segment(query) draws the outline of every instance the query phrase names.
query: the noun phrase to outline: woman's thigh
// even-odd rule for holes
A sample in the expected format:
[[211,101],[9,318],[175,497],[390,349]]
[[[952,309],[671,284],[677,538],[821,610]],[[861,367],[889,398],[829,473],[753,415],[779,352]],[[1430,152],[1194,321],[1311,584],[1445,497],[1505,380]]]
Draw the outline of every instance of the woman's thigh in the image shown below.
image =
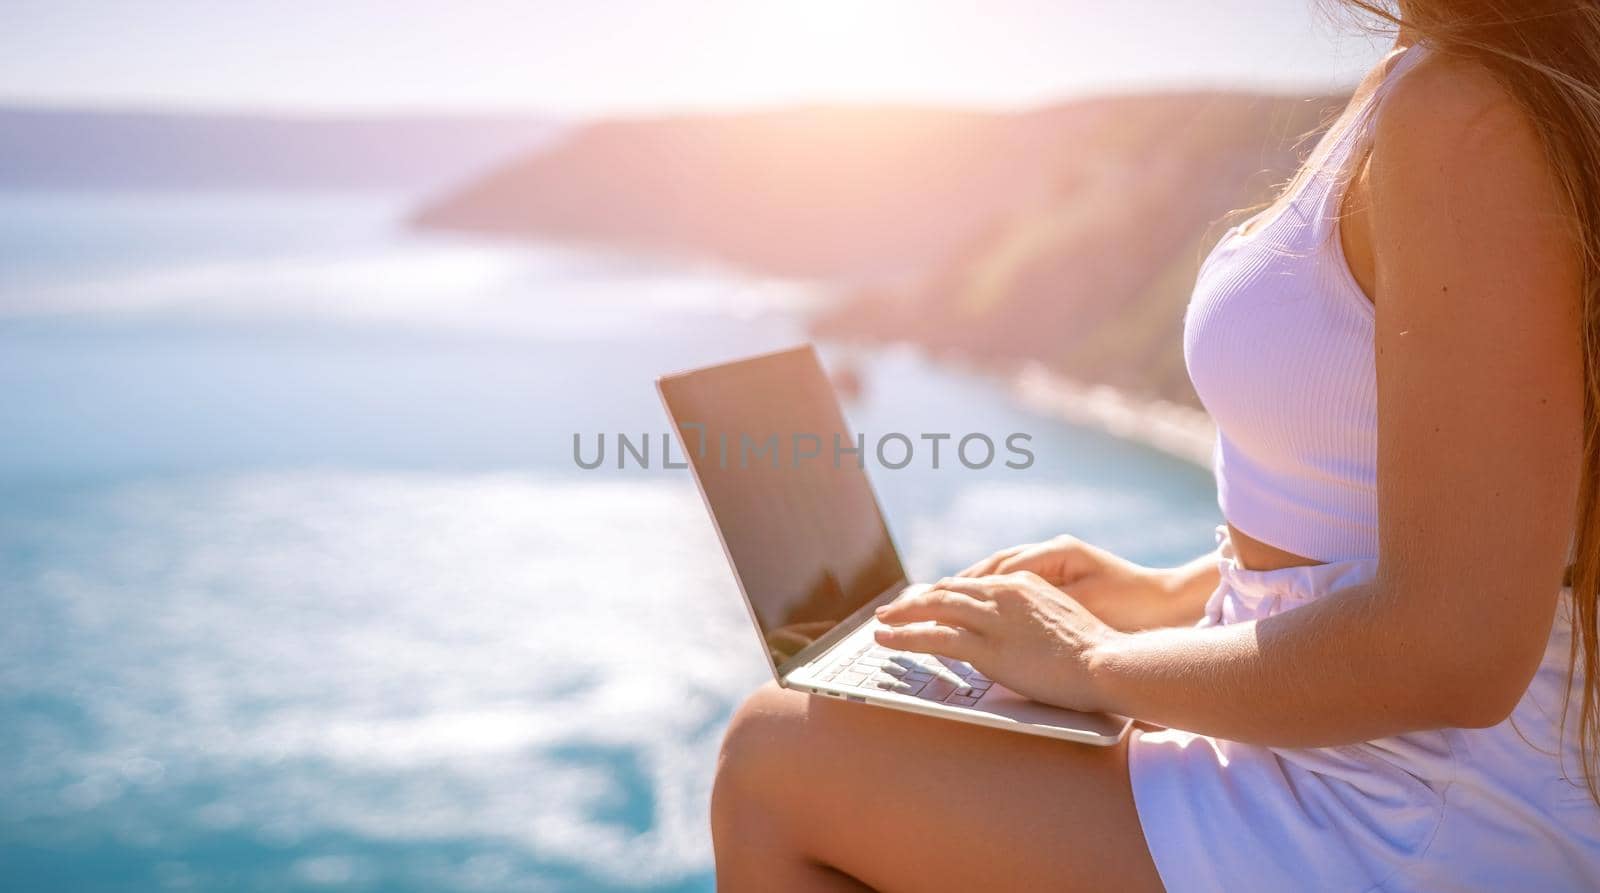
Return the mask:
[[1131,793],[1125,746],[1093,747],[806,695],[769,684],[750,698],[735,716],[725,743],[714,798],[714,821],[719,859],[732,860],[741,846],[794,856],[837,869],[877,889],[926,891],[975,889],[1160,890],[1161,885],[1144,840]]

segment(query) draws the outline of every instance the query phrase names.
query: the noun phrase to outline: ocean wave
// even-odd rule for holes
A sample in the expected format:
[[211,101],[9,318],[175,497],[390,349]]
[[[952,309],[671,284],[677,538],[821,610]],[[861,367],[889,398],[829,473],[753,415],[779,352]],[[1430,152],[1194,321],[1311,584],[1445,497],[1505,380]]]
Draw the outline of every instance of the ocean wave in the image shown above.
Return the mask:
[[765,670],[711,531],[691,490],[663,484],[560,484],[513,476],[302,474],[244,476],[201,483],[125,485],[78,503],[76,520],[6,521],[8,542],[42,557],[27,573],[13,567],[0,678],[17,770],[0,772],[13,837],[33,821],[72,818],[73,836],[90,839],[136,812],[155,810],[150,849],[205,832],[244,832],[262,845],[305,851],[297,877],[364,878],[371,859],[318,852],[321,840],[497,842],[538,867],[562,866],[598,883],[648,885],[681,880],[709,867],[705,804],[722,719]]
[[379,247],[232,258],[160,260],[126,269],[94,267],[68,275],[54,270],[48,280],[21,278],[0,282],[0,319],[187,320],[210,322],[420,326],[442,331],[563,338],[613,336],[675,317],[734,319],[767,314],[789,314],[815,306],[823,298],[816,287],[793,282],[730,276],[727,271],[687,265],[650,264],[574,249],[476,243],[418,237]]

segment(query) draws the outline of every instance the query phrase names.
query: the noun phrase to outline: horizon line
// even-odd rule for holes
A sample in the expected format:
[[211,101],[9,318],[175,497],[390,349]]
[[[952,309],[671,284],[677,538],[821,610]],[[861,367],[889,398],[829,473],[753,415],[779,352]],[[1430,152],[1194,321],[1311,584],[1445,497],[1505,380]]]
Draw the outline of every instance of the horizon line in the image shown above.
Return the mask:
[[303,123],[320,122],[372,122],[411,119],[534,121],[569,124],[588,121],[721,116],[817,108],[861,109],[880,108],[957,112],[1020,113],[1095,99],[1202,94],[1206,93],[1311,99],[1348,93],[1356,86],[1310,78],[1302,83],[1221,81],[1108,83],[1036,97],[987,102],[958,98],[813,96],[777,97],[760,101],[621,104],[589,110],[564,110],[526,106],[354,105],[343,107],[265,103],[164,102],[154,99],[87,98],[83,99],[8,95],[0,92],[0,111],[12,112],[188,118],[233,118]]

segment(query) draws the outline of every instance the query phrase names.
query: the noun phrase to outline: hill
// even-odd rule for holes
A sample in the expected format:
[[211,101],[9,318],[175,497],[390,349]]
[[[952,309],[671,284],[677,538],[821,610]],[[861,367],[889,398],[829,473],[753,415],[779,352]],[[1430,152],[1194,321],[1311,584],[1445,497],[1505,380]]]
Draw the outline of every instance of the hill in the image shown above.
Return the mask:
[[819,108],[604,122],[584,127],[547,150],[518,159],[420,210],[416,220],[425,226],[479,230],[714,258],[761,273],[849,283],[848,296],[814,323],[819,333],[832,337],[914,341],[993,365],[1040,359],[1058,373],[1140,395],[1193,403],[1180,356],[1182,309],[1201,258],[1228,212],[1260,204],[1290,175],[1313,133],[1343,102],[1215,92],[1100,98],[1014,113],[905,108]]
[[731,115],[609,121],[587,126],[552,148],[504,166],[420,212],[421,225],[494,231],[713,257],[747,269],[783,276],[858,279],[921,273],[974,236],[994,215],[1033,203],[1049,190],[1054,159],[1067,152],[1084,120],[1066,120],[1056,109],[1020,115],[910,108],[806,108]]

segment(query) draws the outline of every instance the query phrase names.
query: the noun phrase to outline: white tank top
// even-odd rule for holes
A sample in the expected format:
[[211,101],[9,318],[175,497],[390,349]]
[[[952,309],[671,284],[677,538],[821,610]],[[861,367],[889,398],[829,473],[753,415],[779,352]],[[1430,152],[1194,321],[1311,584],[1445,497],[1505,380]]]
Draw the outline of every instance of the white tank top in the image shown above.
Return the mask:
[[1227,232],[1203,264],[1186,313],[1184,344],[1186,364],[1195,389],[1219,429],[1214,455],[1219,504],[1226,520],[1246,535],[1295,554],[1321,562],[1378,557],[1377,420],[1373,306],[1350,271],[1339,237],[1338,218],[1349,166],[1370,144],[1376,109],[1392,85],[1423,55],[1420,43],[1401,53],[1377,86],[1353,104],[1322,140],[1298,183],[1262,217]]

